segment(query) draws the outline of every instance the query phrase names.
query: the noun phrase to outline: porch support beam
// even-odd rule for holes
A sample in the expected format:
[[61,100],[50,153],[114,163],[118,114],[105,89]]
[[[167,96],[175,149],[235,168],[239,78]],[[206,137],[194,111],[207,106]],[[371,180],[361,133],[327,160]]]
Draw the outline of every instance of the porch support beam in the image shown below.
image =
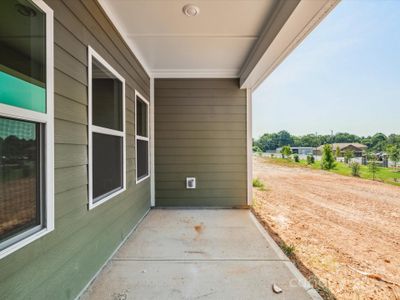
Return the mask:
[[155,105],[154,100],[155,102],[154,89],[154,78],[152,75],[150,78],[150,189],[151,207],[155,207],[155,151],[155,127],[154,129],[155,123],[154,115],[155,109]]
[[250,88],[246,90],[246,103],[247,111],[246,115],[247,141],[246,146],[247,144],[247,205],[252,205],[253,187],[252,182],[253,178],[252,161],[252,88],[251,90]]

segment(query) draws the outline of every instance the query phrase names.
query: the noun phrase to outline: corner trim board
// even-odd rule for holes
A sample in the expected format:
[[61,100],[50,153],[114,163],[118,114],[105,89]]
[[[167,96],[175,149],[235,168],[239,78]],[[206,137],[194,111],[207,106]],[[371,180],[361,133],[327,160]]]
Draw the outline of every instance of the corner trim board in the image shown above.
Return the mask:
[[155,111],[155,92],[154,77],[150,77],[150,174],[151,178],[150,182],[151,194],[151,207],[155,207],[155,129],[154,127],[155,123],[155,119],[154,115]]
[[246,108],[247,106],[246,113],[246,122],[247,136],[246,134],[247,140],[246,144],[247,146],[247,205],[251,206],[252,202],[253,189],[252,182],[252,177],[253,179],[252,170],[252,90],[247,88],[246,93]]

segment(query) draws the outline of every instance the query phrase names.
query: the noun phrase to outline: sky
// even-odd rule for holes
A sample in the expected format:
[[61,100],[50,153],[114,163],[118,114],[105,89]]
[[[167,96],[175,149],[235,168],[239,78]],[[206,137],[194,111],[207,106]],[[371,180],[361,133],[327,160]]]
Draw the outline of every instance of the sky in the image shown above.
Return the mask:
[[400,133],[400,0],[343,0],[253,93],[253,137],[257,138],[263,134],[286,130],[295,135],[302,135],[310,133],[327,134],[339,132],[347,132],[366,136],[381,132],[385,134]]

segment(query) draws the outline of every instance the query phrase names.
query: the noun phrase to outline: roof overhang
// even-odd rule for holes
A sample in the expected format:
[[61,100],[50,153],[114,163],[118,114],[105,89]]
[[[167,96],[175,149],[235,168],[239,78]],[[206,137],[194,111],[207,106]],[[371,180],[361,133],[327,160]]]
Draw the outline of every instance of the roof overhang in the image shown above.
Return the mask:
[[288,16],[284,22],[277,20],[271,20],[271,23],[266,26],[265,30],[245,62],[240,73],[240,84],[242,88],[249,88],[256,89],[271,73],[305,38],[331,11],[341,0],[317,0],[319,1],[301,0],[292,12],[288,15],[291,9],[289,5],[292,1],[282,1],[281,12],[284,16]]
[[[180,7],[188,1],[183,0],[163,1],[150,1],[98,0],[106,13],[149,75],[154,78],[240,78],[240,88],[255,89],[319,23],[336,5],[341,0],[279,0],[235,1],[217,0],[213,1],[199,0],[190,1],[202,8],[203,17],[194,22],[181,15]],[[227,12],[223,10],[224,5],[231,5],[231,10]]]

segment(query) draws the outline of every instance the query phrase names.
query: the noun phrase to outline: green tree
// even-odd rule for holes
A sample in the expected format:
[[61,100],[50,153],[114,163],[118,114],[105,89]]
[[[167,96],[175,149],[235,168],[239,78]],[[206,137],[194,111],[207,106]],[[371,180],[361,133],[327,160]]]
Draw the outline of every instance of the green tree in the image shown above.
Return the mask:
[[400,147],[399,147],[396,145],[395,145],[392,144],[387,146],[386,150],[388,154],[389,158],[394,164],[395,169],[397,168],[397,164],[400,160]]
[[340,148],[338,145],[336,148],[336,152],[335,156],[337,157],[341,157],[341,153]]
[[400,148],[400,134],[390,134],[388,137],[387,142],[388,144],[392,144],[395,145]]
[[360,177],[360,164],[357,162],[352,162],[350,165],[352,176],[359,177]]
[[309,134],[302,136],[295,136],[284,130],[281,131],[276,133],[265,133],[258,139],[253,142],[253,145],[259,146],[263,151],[272,150],[288,145],[292,146],[315,147],[326,144],[341,143],[361,143],[367,145],[369,149],[379,152],[384,151],[389,143],[400,147],[400,134],[392,134],[387,136],[382,133],[377,133],[372,136],[359,136],[345,132],[337,133],[334,135],[327,135]]
[[382,133],[377,133],[371,137],[371,147],[373,151],[379,152],[383,151],[386,149],[387,139],[386,135],[385,135]]
[[263,151],[257,146],[253,146],[252,149],[253,153],[257,155],[258,156],[262,156]]
[[255,145],[259,146],[264,152],[268,150],[274,150],[278,148],[278,141],[277,134],[275,133],[270,134],[268,133],[264,133],[257,141],[256,139]]
[[293,138],[290,133],[284,130],[279,132],[278,131],[277,135],[279,147],[283,147],[285,145],[293,146]]
[[375,159],[373,159],[368,162],[368,167],[369,171],[372,175],[372,179],[375,180],[376,178],[376,174],[378,173],[379,169],[379,164],[377,160]]
[[252,151],[257,153],[260,152],[262,153],[262,151],[260,147],[256,145],[255,144],[252,148]]
[[288,144],[287,146],[283,146],[281,150],[282,157],[285,158],[289,158],[292,153],[292,150],[290,146]]
[[346,163],[348,164],[350,161],[354,156],[354,151],[347,149],[349,150],[346,150],[344,154],[345,162]]
[[332,150],[332,146],[329,144],[325,144],[323,147],[321,162],[321,168],[325,170],[330,170],[334,168],[336,166],[336,162],[333,151]]
[[349,143],[360,142],[360,137],[357,136],[353,134],[345,133],[336,133],[334,136],[334,142],[337,143]]
[[376,154],[371,149],[367,149],[369,150],[365,151],[365,155],[367,159],[368,169],[369,171],[372,175],[372,179],[374,180],[376,179],[376,175],[379,170],[379,162],[378,162]]

